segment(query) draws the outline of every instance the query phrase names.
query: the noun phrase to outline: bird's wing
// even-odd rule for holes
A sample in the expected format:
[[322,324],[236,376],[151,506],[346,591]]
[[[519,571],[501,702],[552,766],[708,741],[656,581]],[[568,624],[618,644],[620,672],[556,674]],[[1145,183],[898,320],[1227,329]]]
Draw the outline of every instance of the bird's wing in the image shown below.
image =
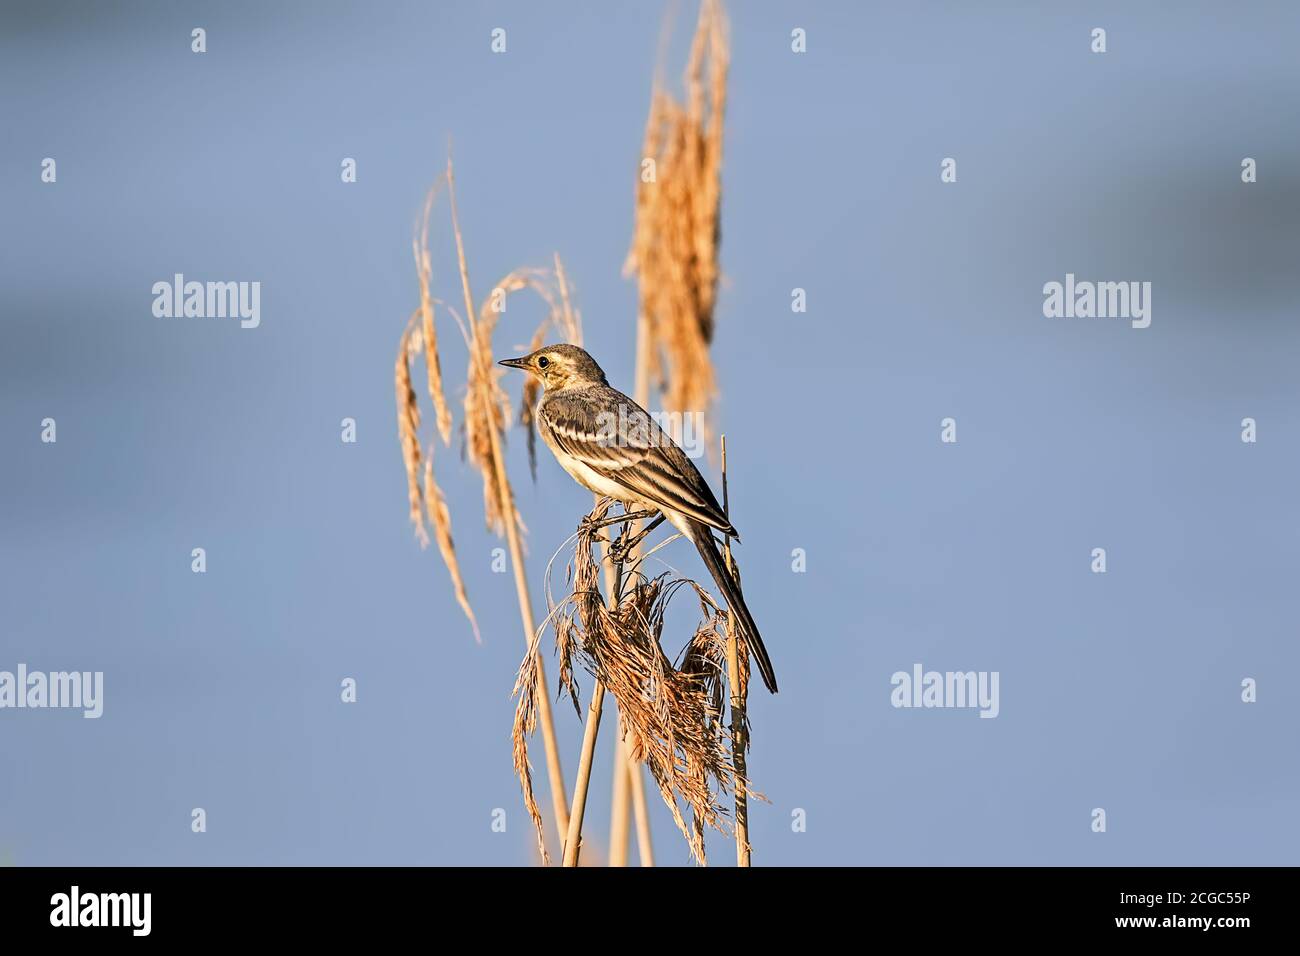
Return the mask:
[[613,389],[602,389],[598,392],[556,393],[542,404],[540,411],[550,435],[564,451],[604,477],[628,489],[635,499],[650,502],[662,509],[676,511],[736,537],[735,532],[706,482],[689,458],[638,404]]

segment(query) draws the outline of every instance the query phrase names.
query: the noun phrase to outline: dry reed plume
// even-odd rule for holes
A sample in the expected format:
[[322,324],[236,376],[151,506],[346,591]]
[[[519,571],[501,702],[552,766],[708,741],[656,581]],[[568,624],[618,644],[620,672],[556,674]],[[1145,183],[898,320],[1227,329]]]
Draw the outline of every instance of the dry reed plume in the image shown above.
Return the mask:
[[[435,479],[433,469],[434,437],[422,452],[419,434],[421,419],[417,395],[411,381],[410,364],[413,355],[424,353],[428,362],[430,336],[415,325],[421,315],[418,311],[409,321],[400,339],[395,369],[395,381],[399,436],[407,478],[410,517],[422,549],[430,543],[424,519],[433,526],[438,547],[451,578],[456,599],[468,619],[476,641],[481,642],[477,622],[467,596],[452,537],[450,513],[441,489]],[[435,375],[431,371],[428,376],[432,393]],[[435,351],[432,361],[435,366],[437,361]]]
[[[571,301],[568,280],[557,254],[553,271],[533,269],[511,271],[476,310],[473,304],[464,241],[458,217],[453,169],[449,159],[447,169],[427,195],[413,244],[420,303],[400,336],[395,376],[399,436],[408,483],[408,505],[418,541],[426,547],[429,539],[424,521],[432,525],[458,601],[479,639],[477,623],[466,593],[451,533],[450,513],[433,471],[433,448],[438,434],[448,444],[453,430],[453,413],[445,398],[436,334],[435,306],[440,304],[459,324],[468,349],[467,382],[462,410],[466,456],[483,478],[485,520],[489,529],[506,537],[509,544],[525,641],[530,643],[536,630],[523,563],[523,520],[516,506],[503,455],[504,436],[511,419],[509,403],[492,356],[492,336],[508,295],[523,289],[533,289],[548,307],[535,338],[552,325],[580,341],[580,318]],[[448,193],[461,289],[466,307],[464,317],[432,295],[432,268],[428,247],[430,216],[437,193],[445,187]],[[537,720],[542,726],[556,828],[562,842],[567,831],[567,804],[557,741],[548,698],[537,702]],[[420,440],[421,416],[418,396],[412,383],[411,362],[417,356],[424,357],[429,400],[434,413],[437,432],[424,447]],[[526,795],[531,816],[541,820],[529,788]],[[544,681],[543,661],[535,660],[537,680]]]
[[637,191],[634,236],[624,270],[639,280],[638,346],[643,360],[638,366],[637,398],[644,404],[651,378],[663,395],[665,407],[677,411],[707,411],[716,396],[717,386],[709,349],[714,330],[714,311],[719,275],[718,255],[723,125],[729,56],[725,15],[718,0],[703,0],[685,75],[686,103],[679,103],[655,81],[644,138],[642,172]]
[[476,641],[481,640],[476,620],[469,602],[455,550],[449,509],[433,473],[434,435],[423,451],[423,473],[421,482],[420,414],[417,395],[411,381],[410,363],[413,356],[422,355],[425,361],[428,396],[435,412],[437,430],[446,446],[450,440],[452,419],[444,394],[434,319],[434,304],[430,292],[431,265],[428,250],[428,233],[430,213],[440,182],[427,193],[418,235],[412,239],[419,286],[419,308],[409,321],[400,339],[395,371],[399,434],[407,477],[410,515],[422,548],[429,543],[424,516],[434,528],[439,549],[451,577],[456,599],[470,622]]
[[421,327],[427,375],[427,387],[431,402],[435,408],[437,428],[445,446],[450,443],[452,424],[451,412],[444,395],[441,367],[437,346],[436,329],[434,321],[434,305],[430,290],[432,270],[428,246],[429,222],[433,205],[441,179],[427,193],[422,215],[418,238],[413,237],[413,254],[415,259],[419,286]]
[[[560,668],[560,685],[578,707],[579,693],[574,670],[579,665],[594,677],[594,696],[609,691],[618,703],[622,731],[634,760],[645,763],[697,863],[706,863],[704,833],[706,826],[730,833],[728,814],[719,797],[737,787],[730,733],[723,721],[727,680],[727,615],[696,582],[663,574],[651,579],[640,572],[641,559],[635,559],[626,571],[618,567],[619,578],[608,604],[599,587],[600,565],[595,550],[611,502],[604,498],[579,526],[569,577],[572,591],[558,605],[548,599]],[[665,613],[672,598],[683,589],[693,590],[703,618],[675,667],[661,647]],[[536,719],[538,646],[535,642],[521,665],[515,689],[518,696],[514,732],[517,769],[526,768],[527,738]],[[539,814],[533,814],[541,850],[545,852]],[[531,782],[521,769],[521,783],[527,795]],[[683,816],[680,802],[692,813],[689,825]]]

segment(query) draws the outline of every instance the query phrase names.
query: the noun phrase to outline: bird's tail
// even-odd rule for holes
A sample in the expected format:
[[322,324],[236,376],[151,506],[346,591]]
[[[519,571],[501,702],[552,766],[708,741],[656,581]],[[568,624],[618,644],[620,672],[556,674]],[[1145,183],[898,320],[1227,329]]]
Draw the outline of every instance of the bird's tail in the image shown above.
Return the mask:
[[716,542],[709,527],[699,522],[692,521],[690,525],[691,538],[718,587],[722,592],[731,613],[736,616],[745,632],[749,646],[767,689],[776,694],[778,689],[773,667],[756,625],[744,601],[740,588],[725,566]]

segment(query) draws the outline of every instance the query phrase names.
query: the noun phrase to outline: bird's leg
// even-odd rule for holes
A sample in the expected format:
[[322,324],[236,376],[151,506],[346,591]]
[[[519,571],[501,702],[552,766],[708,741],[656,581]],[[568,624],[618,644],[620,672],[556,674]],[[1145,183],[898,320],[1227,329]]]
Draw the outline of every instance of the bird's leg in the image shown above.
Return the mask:
[[[661,511],[655,518],[630,539],[625,541],[626,535],[626,529],[609,548],[609,555],[617,563],[621,563],[636,545],[666,519]],[[632,517],[647,517],[655,512],[641,512]]]
[[[589,515],[583,517],[580,522],[579,532],[592,535],[598,540],[607,541],[609,540],[596,532],[603,528],[636,520],[640,520],[656,514],[653,509],[633,512],[625,512],[616,516],[594,519]],[[621,540],[627,535],[625,530],[617,540]],[[622,560],[621,555],[618,560]]]
[[610,496],[599,496],[594,510],[580,519],[579,532],[590,533],[620,519],[604,519],[598,520],[593,517],[595,513],[608,510],[615,501]]
[[615,516],[594,520],[587,516],[580,522],[584,530],[595,530],[617,524],[651,517],[657,513],[653,509],[633,512],[625,512]]

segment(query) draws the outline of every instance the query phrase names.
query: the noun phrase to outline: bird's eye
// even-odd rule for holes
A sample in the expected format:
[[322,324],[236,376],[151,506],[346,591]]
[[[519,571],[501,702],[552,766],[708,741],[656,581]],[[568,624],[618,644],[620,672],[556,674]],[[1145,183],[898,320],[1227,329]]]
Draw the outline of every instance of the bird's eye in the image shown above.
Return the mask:
[[538,367],[542,369],[546,369],[550,364],[549,358],[543,356],[538,359],[537,363]]

